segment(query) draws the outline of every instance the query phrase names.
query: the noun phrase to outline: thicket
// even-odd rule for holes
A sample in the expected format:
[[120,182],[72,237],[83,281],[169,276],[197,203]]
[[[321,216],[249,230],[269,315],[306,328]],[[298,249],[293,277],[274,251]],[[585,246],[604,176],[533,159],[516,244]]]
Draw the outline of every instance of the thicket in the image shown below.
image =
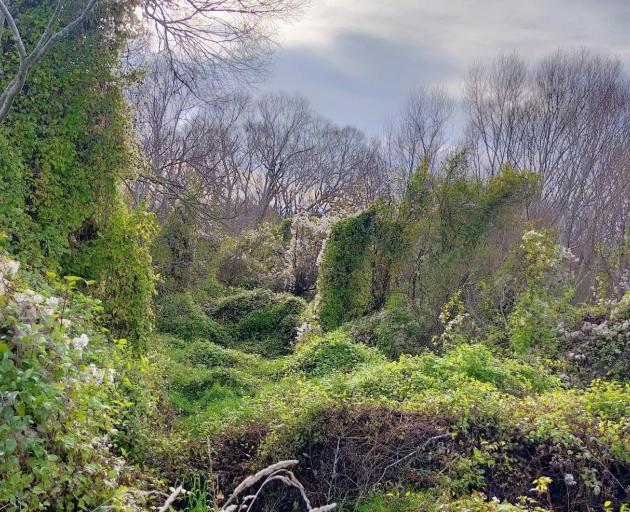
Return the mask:
[[[212,473],[206,492],[216,486],[226,490],[260,467],[285,458],[299,460],[297,474],[315,503],[340,502],[343,510],[622,510],[628,500],[630,457],[628,413],[630,401],[625,360],[628,336],[628,295],[588,304],[574,304],[572,270],[576,260],[569,250],[557,245],[552,231],[538,230],[523,215],[523,206],[538,190],[533,175],[506,170],[487,184],[471,179],[457,156],[439,178],[421,169],[413,177],[405,200],[396,209],[383,203],[334,224],[320,261],[317,299],[299,313],[303,322],[281,355],[259,350],[256,355],[219,347],[206,340],[169,339],[169,353],[176,355],[168,392],[192,438],[193,450],[181,462],[180,473],[191,467]],[[266,309],[275,296],[271,291],[255,290],[206,301],[205,314],[236,332],[242,319]],[[299,501],[296,496],[275,487],[258,498],[257,510],[293,510]],[[203,436],[210,436],[211,453],[204,455]]]
[[[380,354],[350,340],[347,336],[335,334],[309,340],[284,362],[283,379],[276,383],[272,372],[254,393],[248,392],[239,402],[226,405],[213,418],[206,416],[217,452],[208,462],[216,470],[225,489],[255,468],[282,458],[300,459],[299,477],[318,501],[342,500],[351,509],[356,500],[393,502],[391,510],[415,510],[420,499],[430,499],[458,510],[457,499],[476,491],[517,503],[522,495],[524,509],[536,506],[558,509],[579,510],[609,502],[616,507],[628,499],[625,490],[630,460],[627,414],[630,409],[630,391],[627,386],[599,381],[584,390],[569,390],[541,363],[528,363],[509,356],[497,356],[494,349],[482,344],[457,346],[441,356],[431,353],[388,362]],[[264,510],[291,510],[293,497],[272,494]],[[545,492],[532,492],[533,482],[540,477],[551,479]]]
[[[502,257],[500,247],[489,247],[489,237],[501,226],[512,224],[525,226],[519,217],[520,209],[537,191],[536,175],[505,168],[501,174],[486,183],[472,177],[468,171],[466,153],[457,153],[446,162],[441,177],[431,176],[426,167],[418,169],[410,180],[405,197],[399,206],[378,205],[353,217],[345,219],[334,225],[323,255],[318,285],[319,317],[323,328],[333,329],[350,320],[356,320],[382,308],[390,299],[396,303],[396,310],[402,310],[401,303],[407,303],[417,324],[407,327],[414,330],[419,343],[426,345],[439,328],[438,317],[442,307],[454,293],[495,270]],[[400,318],[393,322],[405,322]]]
[[[0,130],[0,228],[6,235],[2,245],[24,264],[66,275],[79,275],[97,281],[96,293],[102,299],[110,315],[111,327],[117,334],[138,341],[150,331],[153,277],[146,245],[152,234],[151,222],[142,211],[131,211],[120,196],[121,178],[130,176],[138,162],[128,120],[128,110],[123,97],[126,77],[117,72],[119,56],[128,36],[134,2],[106,2],[83,23],[76,38],[59,41],[33,70],[23,92],[18,98]],[[19,16],[25,42],[31,45],[52,12],[53,3],[12,2],[11,7]],[[0,45],[2,49],[1,76],[10,77],[16,55],[9,32],[5,30]]]
[[6,510],[84,510],[107,506],[122,510],[135,510],[148,504],[144,490],[161,485],[150,473],[133,466],[125,455],[135,447],[138,440],[131,433],[136,427],[157,421],[155,388],[146,376],[149,367],[146,361],[133,357],[126,340],[113,337],[100,324],[104,310],[100,302],[78,291],[83,279],[71,277],[60,280],[50,273],[46,278],[19,270],[19,263],[0,252],[0,427],[0,502]]
[[[230,233],[178,201],[161,211],[160,224],[141,207],[131,209],[120,185],[141,164],[134,145],[122,92],[129,79],[117,70],[135,2],[102,2],[71,40],[60,41],[34,70],[0,131],[0,438],[0,510],[140,510],[155,506],[171,484],[188,487],[175,506],[191,511],[218,510],[230,490],[246,476],[279,459],[298,459],[296,474],[315,505],[337,501],[341,510],[529,511],[580,510],[627,511],[630,500],[630,292],[613,288],[602,278],[591,304],[576,304],[573,273],[579,261],[559,244],[552,228],[544,230],[528,219],[530,202],[539,198],[540,184],[534,174],[506,168],[488,180],[473,178],[466,152],[455,153],[439,169],[423,166],[410,176],[402,198],[385,197],[360,212],[341,218],[301,213],[277,223]],[[29,45],[51,12],[52,2],[11,2]],[[302,496],[273,483],[262,492],[252,510],[296,511],[303,505]],[[15,48],[4,30],[0,44],[2,73],[15,64]]]

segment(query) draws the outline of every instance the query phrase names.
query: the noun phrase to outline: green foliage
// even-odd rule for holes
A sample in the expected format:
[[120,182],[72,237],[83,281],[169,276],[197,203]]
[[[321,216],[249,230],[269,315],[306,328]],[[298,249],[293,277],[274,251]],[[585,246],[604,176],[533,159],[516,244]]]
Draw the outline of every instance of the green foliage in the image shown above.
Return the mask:
[[313,337],[299,344],[286,369],[292,371],[301,371],[313,376],[325,376],[336,372],[349,373],[364,364],[381,362],[384,358],[378,351],[353,342],[348,335],[340,331],[334,331],[323,337]]
[[614,307],[611,313],[611,319],[614,321],[621,322],[625,321],[630,320],[630,291],[626,291],[625,293],[619,301]]
[[155,280],[151,265],[149,246],[156,229],[153,217],[140,209],[130,210],[119,201],[114,207],[95,239],[77,244],[72,262],[67,265],[72,274],[81,275],[97,281],[96,295],[101,299],[106,310],[108,323],[115,336],[127,338],[138,348],[142,347],[153,327],[153,316],[152,307],[155,291]]
[[266,289],[259,289],[240,293],[223,298],[210,305],[207,313],[231,331],[232,335],[232,345],[247,352],[253,352],[273,357],[289,353],[300,322],[300,316],[306,306],[305,302],[301,299],[288,294],[276,294]]
[[531,230],[523,234],[523,242],[520,246],[525,288],[516,300],[513,311],[508,316],[509,335],[511,347],[521,354],[534,349],[553,355],[557,346],[559,337],[558,324],[563,322],[563,311],[570,309],[569,302],[573,292],[559,275],[561,259],[558,253],[559,249],[553,242],[549,233],[541,233]]
[[[12,224],[28,215],[30,222],[22,223],[20,231],[9,231],[9,225],[3,224],[0,228],[12,234],[9,249],[28,263],[42,263],[59,268],[63,258],[70,253],[73,238],[82,236],[82,229],[91,219],[103,219],[103,211],[115,195],[117,177],[128,173],[131,154],[126,132],[127,126],[120,79],[113,72],[125,34],[118,30],[111,32],[97,29],[99,23],[121,24],[130,6],[120,3],[99,10],[100,20],[94,19],[86,22],[83,37],[75,40],[66,39],[57,43],[32,71],[27,86],[16,102],[5,123],[4,142],[20,149],[9,154],[14,187],[10,190],[12,199],[3,194],[2,204],[14,203],[17,208],[0,222]],[[24,2],[13,2],[12,9],[25,12],[20,20],[26,41],[36,36],[50,13],[52,3],[42,2],[35,8]],[[6,65],[4,77],[10,77],[12,62],[3,56],[2,63]],[[10,37],[6,30],[2,35]]]
[[491,236],[499,229],[509,232],[506,226],[517,224],[514,211],[536,191],[536,182],[532,173],[518,173],[508,168],[487,183],[471,178],[467,168],[466,153],[457,153],[446,162],[442,178],[430,178],[422,169],[417,173],[422,187],[411,187],[399,215],[401,239],[393,264],[395,291],[405,294],[412,303],[426,333],[436,334],[443,328],[437,320],[443,305],[459,290],[466,289],[494,271],[501,264],[501,247],[492,248]]
[[[7,233],[6,248],[24,263],[53,270],[62,275],[72,274],[99,281],[98,294],[108,312],[113,332],[138,342],[150,332],[152,318],[150,308],[153,290],[153,279],[146,245],[150,237],[149,222],[142,211],[129,211],[123,204],[119,190],[121,177],[129,176],[136,160],[123,93],[125,78],[118,73],[119,53],[125,42],[134,2],[105,2],[81,27],[81,37],[67,38],[57,42],[31,72],[23,93],[18,97],[0,132],[0,230]],[[12,10],[20,13],[20,26],[28,45],[41,32],[54,6],[52,2],[33,2],[12,1]],[[9,32],[4,30],[0,63],[0,85],[12,76],[15,56],[12,45],[8,43]]]
[[[229,433],[228,447],[257,432],[265,432],[249,453],[263,464],[286,457],[304,458],[309,463],[303,475],[315,497],[331,493],[330,475],[336,460],[345,469],[332,484],[333,496],[349,498],[373,490],[376,484],[389,482],[405,489],[435,489],[438,495],[450,492],[458,496],[489,488],[526,510],[537,505],[531,500],[519,501],[518,496],[527,496],[542,467],[549,467],[547,475],[561,485],[549,487],[555,508],[580,499],[596,504],[609,497],[624,497],[612,475],[624,474],[629,454],[627,413],[630,402],[630,388],[600,384],[586,390],[564,390],[546,370],[509,359],[498,359],[480,345],[450,350],[444,357],[429,355],[402,358],[399,362],[378,362],[359,365],[351,375],[327,372],[291,374],[273,386],[268,385],[242,403],[228,424],[215,424],[220,431]],[[416,502],[413,496],[375,500],[379,504]],[[561,458],[563,464],[548,466],[550,452]],[[475,497],[481,510],[498,505]],[[561,483],[568,473],[576,482],[568,487]],[[441,502],[462,505],[455,497]],[[222,465],[221,470],[235,471]],[[400,461],[402,455],[412,455]]]
[[424,512],[535,512],[545,512],[546,509],[540,507],[534,499],[520,496],[516,504],[494,498],[490,500],[482,493],[476,493],[456,500],[446,495],[437,497],[429,493],[418,493],[411,491],[401,492],[393,491],[383,494],[375,494],[358,505],[358,512],[416,512],[420,510]]
[[195,232],[195,221],[187,215],[182,207],[177,205],[162,224],[159,234],[155,239],[152,246],[152,253],[155,266],[165,288],[178,291],[190,288],[196,277],[197,248],[200,238]]
[[499,266],[500,260],[490,248],[487,239],[497,227],[515,219],[514,211],[536,191],[537,183],[532,173],[519,173],[508,168],[487,183],[471,178],[467,168],[466,153],[457,153],[448,160],[440,177],[430,176],[426,168],[420,168],[411,178],[407,192],[397,212],[378,205],[354,217],[342,220],[334,226],[325,250],[318,283],[320,320],[324,329],[333,329],[350,320],[358,319],[381,307],[393,296],[405,296],[409,313],[406,318],[402,308],[390,308],[387,313],[380,313],[370,320],[360,321],[356,329],[358,336],[364,335],[385,352],[393,356],[402,352],[420,352],[441,329],[438,318],[442,306],[456,291],[490,273]]
[[341,220],[334,225],[326,245],[318,277],[319,315],[322,326],[328,330],[336,328],[346,321],[358,318],[370,311],[370,287],[367,251],[377,218],[377,209],[372,209],[357,215]]
[[159,331],[172,334],[187,339],[204,338],[210,341],[224,345],[229,343],[229,331],[216,321],[206,315],[202,308],[195,302],[190,293],[185,292],[163,295],[156,300],[156,327]]
[[374,346],[389,357],[395,359],[404,353],[409,354],[419,353],[425,350],[433,348],[431,342],[431,331],[427,331],[428,320],[421,317],[419,312],[415,311],[406,304],[388,305],[378,312],[360,319],[343,327],[348,330],[355,339],[368,346]]
[[628,293],[622,299],[603,305],[581,307],[581,321],[575,324],[575,330],[563,329],[563,335],[560,344],[560,349],[563,354],[564,371],[569,375],[572,382],[579,385],[587,385],[595,378],[616,379],[623,382],[630,380],[630,319],[626,315]]
[[485,345],[461,345],[448,352],[442,357],[429,353],[418,356],[401,356],[399,361],[389,362],[356,374],[353,378],[349,380],[349,385],[361,392],[373,397],[385,397],[398,400],[410,399],[418,393],[428,389],[440,389],[447,390],[459,386],[466,381],[476,381],[489,384],[502,391],[517,395],[522,395],[532,392],[540,392],[555,388],[560,382],[542,367],[536,367],[510,359],[498,359]]
[[285,291],[290,280],[290,274],[286,259],[287,248],[286,231],[286,225],[275,226],[270,224],[262,224],[255,229],[246,231],[235,237],[227,237],[222,244],[217,267],[217,277],[221,283],[229,287],[252,289],[259,288],[268,288],[276,292]]
[[439,509],[448,512],[544,512],[549,510],[540,506],[534,498],[520,497],[517,504],[514,504],[494,498],[490,500],[482,493],[475,493],[471,496],[457,500],[444,505]]
[[[35,276],[25,276],[38,285],[39,293],[28,288],[7,269],[5,256],[0,253],[0,280],[3,284],[3,293],[0,297],[0,394],[3,398],[0,405],[0,500],[9,511],[93,509],[105,501],[114,500],[129,475],[126,462],[112,447],[129,405],[121,389],[129,367],[123,347],[124,341],[113,343],[95,325],[103,309],[98,302],[74,290],[76,279],[68,279],[64,285],[54,282],[50,284]],[[137,476],[136,484],[141,484],[141,477]]]
[[215,295],[223,291],[215,276],[216,272],[218,250],[216,243],[204,236],[203,230],[199,229],[199,220],[180,204],[176,204],[173,209],[161,224],[159,232],[152,242],[151,251],[154,268],[159,276],[158,287],[162,293],[175,293],[188,291],[199,297],[205,297],[209,294]]

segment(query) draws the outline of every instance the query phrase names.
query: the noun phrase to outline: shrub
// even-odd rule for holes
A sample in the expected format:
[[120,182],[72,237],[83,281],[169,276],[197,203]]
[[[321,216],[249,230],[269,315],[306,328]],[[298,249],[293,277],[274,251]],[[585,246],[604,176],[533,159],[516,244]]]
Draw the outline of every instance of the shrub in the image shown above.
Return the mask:
[[136,348],[146,349],[147,336],[153,329],[154,316],[152,308],[155,291],[155,277],[152,270],[149,246],[156,229],[154,217],[141,209],[130,210],[120,199],[112,208],[106,219],[91,239],[76,244],[73,257],[66,265],[67,270],[74,274],[97,280],[96,294],[102,301],[107,313],[107,321],[112,332],[117,336],[129,339]]
[[239,360],[240,353],[225,348],[208,341],[199,339],[188,344],[184,353],[183,359],[190,364],[194,366],[202,366],[208,368],[223,366],[230,367],[235,365]]
[[521,354],[532,351],[554,355],[560,338],[559,326],[571,315],[572,309],[569,303],[572,296],[572,291],[567,282],[567,278],[562,276],[563,270],[559,247],[553,243],[550,233],[530,230],[523,234],[520,250],[520,260],[522,261],[525,287],[516,300],[514,307],[508,317],[510,346],[517,352]]
[[[230,450],[248,448],[237,456],[248,465],[225,465],[229,458],[220,444],[217,449],[222,463],[219,470],[233,476],[251,466],[252,456],[259,466],[282,458],[298,458],[301,462],[300,480],[306,484],[307,491],[320,499],[330,494],[340,501],[351,501],[390,484],[408,490],[439,489],[439,493],[452,493],[457,506],[463,506],[472,491],[486,492],[522,507],[536,506],[532,500],[519,501],[519,496],[531,495],[532,482],[543,475],[551,482],[543,503],[554,509],[570,509],[577,501],[597,508],[605,499],[617,506],[627,498],[625,487],[630,484],[628,469],[630,450],[627,416],[630,397],[627,387],[596,386],[584,391],[561,389],[551,381],[547,391],[522,397],[507,395],[490,384],[467,377],[450,376],[453,367],[447,366],[431,371],[431,364],[410,374],[402,370],[393,394],[390,389],[377,392],[358,389],[346,376],[334,375],[328,380],[319,379],[284,382],[247,402],[240,425],[223,431]],[[514,371],[506,378],[474,370],[480,378],[507,383],[506,389],[513,387]],[[422,371],[426,371],[432,385],[424,388],[405,387],[412,376],[418,381]],[[383,364],[360,368],[358,376],[370,371],[377,375],[384,375]],[[497,506],[479,497],[479,511]],[[392,376],[387,374],[382,378],[391,382]],[[459,354],[455,359],[471,357]]]
[[268,288],[277,292],[290,290],[291,282],[290,270],[287,259],[287,245],[281,225],[262,224],[255,229],[246,231],[236,237],[228,238],[223,242],[218,262],[217,275],[220,282],[229,287],[253,289],[258,288]]
[[490,384],[501,391],[521,396],[533,392],[540,392],[558,387],[560,382],[542,367],[536,367],[510,359],[497,359],[487,347],[479,344],[460,346],[448,352],[442,357],[429,353],[418,356],[403,356],[397,361],[370,367],[358,372],[347,382],[351,388],[355,388],[357,393],[377,398],[382,397],[397,400],[405,400],[413,398],[416,394],[429,389],[449,390],[462,385],[466,381],[473,381]]
[[383,360],[381,353],[376,350],[354,342],[348,335],[340,331],[334,331],[322,337],[315,336],[302,342],[297,348],[295,353],[290,359],[286,369],[305,372],[312,376],[324,376],[337,372],[348,373],[365,364],[379,362]]
[[[138,346],[150,331],[152,323],[153,275],[146,245],[151,236],[150,221],[142,211],[125,207],[121,184],[124,177],[130,176],[136,157],[123,92],[127,81],[119,71],[119,53],[125,46],[129,34],[128,23],[133,15],[133,5],[129,2],[109,2],[80,24],[81,38],[65,38],[57,42],[31,71],[27,94],[18,95],[0,134],[0,230],[10,234],[2,244],[25,264],[67,275],[71,274],[98,281],[98,286],[93,289],[108,313],[109,327],[117,336],[129,338]],[[19,2],[12,4],[19,14],[23,40],[30,41],[41,31],[52,11],[48,2]],[[5,40],[0,51],[0,81],[5,85],[14,65],[14,50]]]
[[630,381],[630,320],[619,314],[619,310],[623,307],[623,302],[610,304],[605,308],[586,307],[583,312],[582,317],[573,330],[564,330],[564,338],[561,343],[565,369],[567,373],[576,384],[588,385],[595,378],[617,379],[621,381]]
[[422,321],[419,314],[404,306],[399,307],[387,307],[380,311],[344,326],[351,334],[354,339],[366,345],[375,347],[392,359],[397,359],[402,353],[416,354],[433,347],[431,343],[431,329],[427,328],[427,322]]
[[208,317],[203,310],[193,299],[189,293],[179,293],[177,294],[170,294],[160,297],[156,303],[157,312],[156,325],[157,329],[163,332],[173,334],[186,339],[204,338],[213,342],[225,345],[229,342],[229,335],[227,330],[214,320]]
[[[121,388],[132,362],[127,362],[121,343],[113,344],[94,326],[94,320],[99,317],[101,308],[97,301],[55,282],[51,286],[35,276],[30,279],[39,283],[38,292],[27,288],[16,276],[16,264],[0,254],[0,403],[0,502],[10,510],[70,510],[94,508],[106,501],[115,500],[117,492],[130,477],[126,462],[112,447],[120,428],[124,428],[123,419],[128,405]],[[135,484],[142,485],[142,478],[139,474],[134,477]]]
[[242,350],[272,357],[289,353],[300,322],[300,316],[306,306],[305,302],[301,299],[288,294],[276,294],[268,290],[260,289],[241,293],[221,299],[208,308],[209,315],[227,327],[233,334],[233,346]]

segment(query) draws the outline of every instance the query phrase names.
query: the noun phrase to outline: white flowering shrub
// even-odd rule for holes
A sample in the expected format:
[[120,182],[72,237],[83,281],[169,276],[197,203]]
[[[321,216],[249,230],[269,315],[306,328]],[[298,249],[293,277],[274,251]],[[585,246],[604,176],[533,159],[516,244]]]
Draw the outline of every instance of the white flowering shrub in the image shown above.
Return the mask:
[[626,381],[630,379],[630,291],[626,293],[620,300],[609,299],[603,308],[599,302],[595,307],[588,306],[581,320],[574,330],[565,331],[565,355],[564,359],[567,376],[577,384],[587,383],[596,378],[617,379],[621,381]]
[[336,219],[330,216],[316,217],[302,212],[279,225],[263,224],[234,238],[228,238],[223,245],[217,273],[218,280],[224,285],[251,289],[263,287],[276,292],[286,291],[301,296],[311,297],[314,295],[319,263],[325,242]]
[[0,252],[0,469],[0,509],[10,511],[93,509],[104,502],[116,502],[126,463],[112,448],[112,440],[118,431],[116,427],[125,406],[116,392],[117,369],[113,366],[121,361],[115,344],[107,340],[103,332],[94,332],[93,322],[100,309],[98,303],[72,290],[77,278],[68,278],[62,287],[41,283],[39,293],[29,289],[18,272],[19,265]]
[[326,240],[337,217],[329,216],[316,217],[301,211],[291,219],[290,240],[286,256],[286,262],[290,276],[289,291],[297,295],[310,297],[314,296],[316,285],[318,270]]
[[525,280],[524,289],[519,295],[514,307],[508,318],[510,346],[517,352],[524,353],[532,350],[541,351],[550,354],[556,350],[558,342],[562,334],[562,326],[558,324],[565,312],[571,310],[570,301],[573,291],[571,285],[571,274],[568,266],[576,260],[570,250],[556,245],[550,233],[530,230],[523,234],[519,257],[523,267],[522,271]]

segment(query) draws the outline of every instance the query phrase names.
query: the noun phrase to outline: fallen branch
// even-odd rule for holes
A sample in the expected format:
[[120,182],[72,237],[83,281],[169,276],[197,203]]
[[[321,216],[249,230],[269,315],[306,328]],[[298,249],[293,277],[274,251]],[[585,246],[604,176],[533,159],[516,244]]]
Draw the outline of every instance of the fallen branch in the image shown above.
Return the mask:
[[168,509],[173,503],[179,495],[183,490],[183,488],[181,485],[175,489],[167,499],[158,512],[167,512]]
[[[267,484],[274,481],[279,481],[290,487],[297,488],[308,512],[328,512],[336,509],[336,504],[331,504],[313,508],[303,486],[298,480],[290,469],[298,464],[298,460],[289,460],[276,463],[258,472],[254,475],[248,477],[239,484],[219,512],[233,512],[242,511],[249,512]],[[243,492],[257,484],[262,481],[255,494],[243,497],[241,505],[235,503]]]

